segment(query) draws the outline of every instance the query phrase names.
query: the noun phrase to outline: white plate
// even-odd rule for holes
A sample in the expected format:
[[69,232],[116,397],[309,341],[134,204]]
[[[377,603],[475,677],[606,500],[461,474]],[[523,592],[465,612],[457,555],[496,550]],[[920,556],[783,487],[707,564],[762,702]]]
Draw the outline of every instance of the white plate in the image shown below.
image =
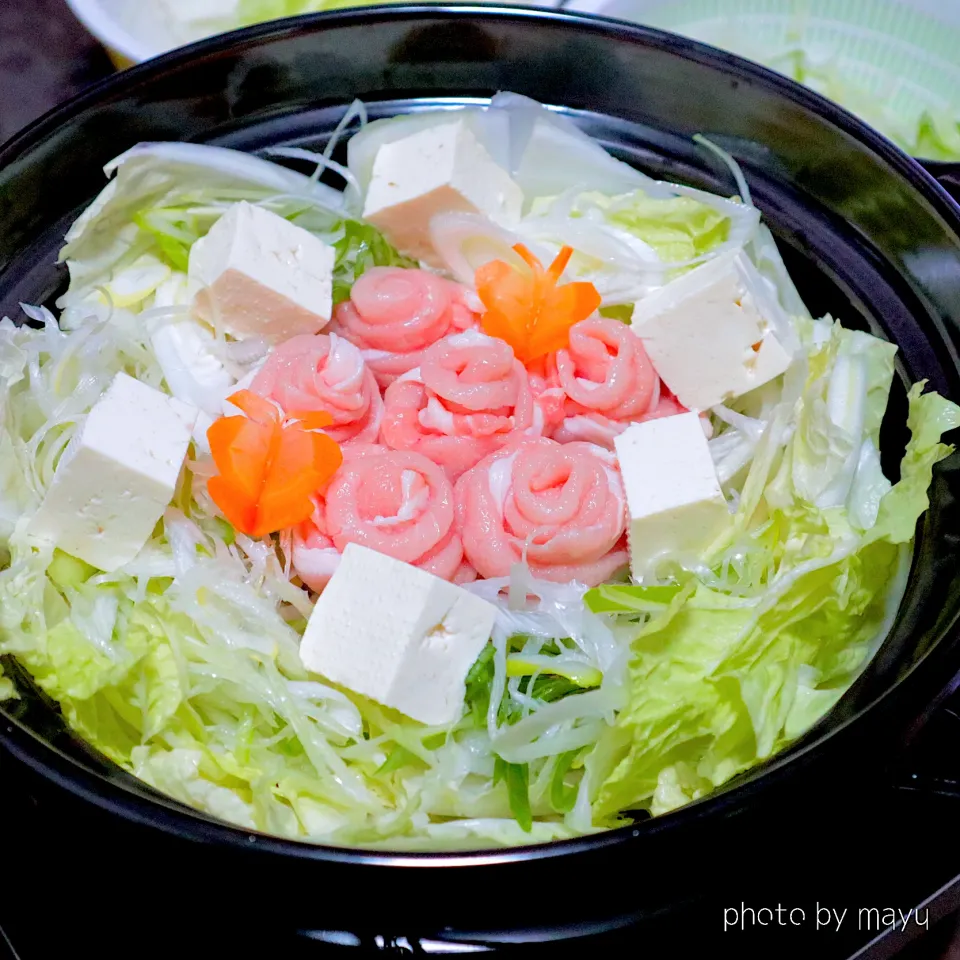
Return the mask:
[[[203,37],[213,35],[232,26],[221,23],[210,28],[175,28],[165,14],[163,0],[66,0],[67,4],[80,22],[105,48],[115,63],[122,67],[138,63]],[[552,8],[560,6],[561,0],[527,0],[526,6]],[[200,8],[204,0],[175,0],[181,6],[194,9]]]

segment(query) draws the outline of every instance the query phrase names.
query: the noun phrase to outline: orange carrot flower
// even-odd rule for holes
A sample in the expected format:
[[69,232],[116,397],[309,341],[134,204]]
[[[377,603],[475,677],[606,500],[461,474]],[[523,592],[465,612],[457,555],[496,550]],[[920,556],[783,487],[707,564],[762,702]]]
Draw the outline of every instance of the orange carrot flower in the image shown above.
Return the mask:
[[235,528],[248,535],[258,537],[293,526],[307,519],[313,510],[311,496],[331,478],[342,462],[341,449],[330,437],[317,431],[334,421],[326,412],[307,413],[285,421],[283,415],[274,404],[247,390],[241,390],[228,399],[246,415],[221,417],[208,429],[207,436],[219,474],[208,481],[208,493]]
[[478,269],[475,276],[477,292],[487,311],[481,319],[481,327],[489,336],[499,337],[511,345],[517,357],[525,364],[568,345],[570,327],[589,316],[601,305],[601,296],[590,282],[575,282],[557,285],[574,251],[565,245],[547,270],[523,244],[517,244],[513,248],[529,267],[530,273],[524,272],[503,261],[491,261]]

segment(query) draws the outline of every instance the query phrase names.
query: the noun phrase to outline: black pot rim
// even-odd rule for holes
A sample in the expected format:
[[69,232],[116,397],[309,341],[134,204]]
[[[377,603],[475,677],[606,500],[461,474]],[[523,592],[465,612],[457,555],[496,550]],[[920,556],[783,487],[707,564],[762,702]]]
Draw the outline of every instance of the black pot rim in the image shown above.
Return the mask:
[[298,15],[234,30],[194,42],[125,69],[96,82],[77,95],[39,117],[0,145],[0,166],[12,162],[71,117],[95,105],[113,91],[133,87],[211,53],[297,35],[325,25],[340,26],[389,19],[395,20],[477,18],[484,20],[513,19],[549,23],[567,23],[579,29],[611,35],[681,53],[689,59],[712,66],[721,65],[743,79],[756,80],[830,121],[847,133],[866,144],[916,186],[934,191],[928,197],[944,215],[960,221],[960,205],[949,195],[919,159],[913,157],[841,105],[767,67],[724,50],[672,33],[626,20],[556,8],[537,8],[506,4],[403,4],[382,4]]
[[[728,786],[664,816],[591,835],[529,846],[458,852],[398,852],[327,846],[237,828],[157,794],[150,799],[83,766],[20,724],[0,707],[0,743],[22,762],[66,790],[123,819],[216,846],[252,850],[284,857],[386,867],[423,868],[493,865],[593,851],[661,831],[691,825],[729,810],[734,795],[741,803],[810,764],[827,743],[851,742],[850,730],[862,727],[895,699],[904,700],[909,685],[912,701],[926,707],[960,682],[960,649],[953,651],[948,665],[929,663],[936,648],[915,663],[905,675],[853,717],[831,726],[751,771],[744,781]],[[782,75],[734,54],[670,33],[622,20],[560,10],[492,5],[409,4],[365,7],[303,15],[253,26],[193,43],[108,77],[39,118],[0,147],[0,167],[15,162],[70,119],[98,105],[115,92],[129,92],[207,55],[337,27],[392,20],[450,20],[467,17],[479,21],[517,20],[569,25],[570,29],[597,33],[682,54],[686,59],[722,69],[737,78],[763,85],[827,120],[882,158],[895,176],[909,181],[960,236],[960,207],[921,164],[846,109]]]

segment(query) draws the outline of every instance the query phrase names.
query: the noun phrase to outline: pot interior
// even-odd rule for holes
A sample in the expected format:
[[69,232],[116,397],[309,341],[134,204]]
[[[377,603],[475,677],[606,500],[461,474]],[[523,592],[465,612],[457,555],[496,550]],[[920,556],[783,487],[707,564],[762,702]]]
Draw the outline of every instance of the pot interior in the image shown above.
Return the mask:
[[[893,480],[905,442],[906,384],[920,379],[953,400],[960,399],[960,377],[956,349],[960,304],[960,242],[956,212],[914,164],[856,121],[800,88],[727,55],[652,31],[561,14],[415,8],[301,18],[289,27],[253,28],[235,40],[214,40],[131,71],[37,125],[0,153],[0,315],[19,316],[18,302],[52,304],[66,279],[55,258],[67,225],[103,185],[102,164],[140,140],[187,139],[256,152],[279,145],[322,148],[353,97],[364,99],[371,118],[441,106],[453,110],[507,89],[553,104],[613,153],[651,175],[730,195],[736,191],[728,171],[690,138],[700,132],[734,155],[745,171],[755,202],[781,245],[785,261],[813,315],[832,314],[848,326],[869,330],[899,344],[898,374],[885,425],[884,470]],[[950,627],[960,610],[960,569],[953,531],[960,530],[960,474],[954,457],[936,474],[931,506],[919,535],[910,582],[893,629],[866,673],[829,716],[798,745],[766,766],[778,768],[905,682],[921,659],[932,661],[922,687],[916,682],[903,708],[913,719],[959,666]],[[54,752],[94,777],[92,791],[105,780],[172,810],[180,809],[90,750],[66,730],[54,707],[19,673],[23,698],[3,708],[17,729],[18,749],[42,767]],[[741,780],[755,780],[766,772],[758,767]]]

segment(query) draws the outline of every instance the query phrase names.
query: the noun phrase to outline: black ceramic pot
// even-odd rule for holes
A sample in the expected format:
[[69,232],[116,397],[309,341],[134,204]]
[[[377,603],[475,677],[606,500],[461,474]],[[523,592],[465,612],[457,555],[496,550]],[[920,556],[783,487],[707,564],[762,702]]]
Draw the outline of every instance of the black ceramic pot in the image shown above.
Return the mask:
[[[182,138],[254,151],[271,145],[322,145],[350,100],[362,97],[372,116],[473,102],[506,88],[558,107],[618,156],[654,175],[732,193],[727,177],[690,139],[701,132],[736,156],[810,307],[887,336],[901,347],[892,419],[903,420],[904,382],[924,379],[949,398],[960,401],[960,209],[924,168],[843,110],[786,79],[715,49],[633,25],[553,12],[501,8],[432,6],[376,8],[298,18],[209,40],[120,74],[39,121],[0,151],[0,313],[18,314],[17,302],[48,302],[65,280],[53,261],[66,225],[103,185],[102,164],[139,141]],[[954,457],[938,469],[897,624],[867,672],[833,712],[795,747],[707,799],[660,818],[589,838],[526,849],[463,854],[389,855],[312,846],[245,833],[168,801],[87,749],[65,730],[55,710],[24,682],[23,699],[0,710],[0,743],[63,801],[72,794],[70,834],[83,853],[42,842],[39,851],[65,901],[84,903],[81,920],[114,944],[124,921],[150,938],[180,922],[185,932],[239,933],[246,943],[278,923],[303,948],[333,945],[452,952],[621,931],[621,943],[641,944],[643,923],[665,915],[695,887],[729,884],[732,871],[756,878],[793,848],[798,863],[814,856],[825,818],[858,816],[891,756],[917,729],[960,671],[957,618],[960,613],[960,465]],[[100,896],[81,879],[94,863],[102,872]],[[891,428],[888,446],[895,451],[902,438]]]

